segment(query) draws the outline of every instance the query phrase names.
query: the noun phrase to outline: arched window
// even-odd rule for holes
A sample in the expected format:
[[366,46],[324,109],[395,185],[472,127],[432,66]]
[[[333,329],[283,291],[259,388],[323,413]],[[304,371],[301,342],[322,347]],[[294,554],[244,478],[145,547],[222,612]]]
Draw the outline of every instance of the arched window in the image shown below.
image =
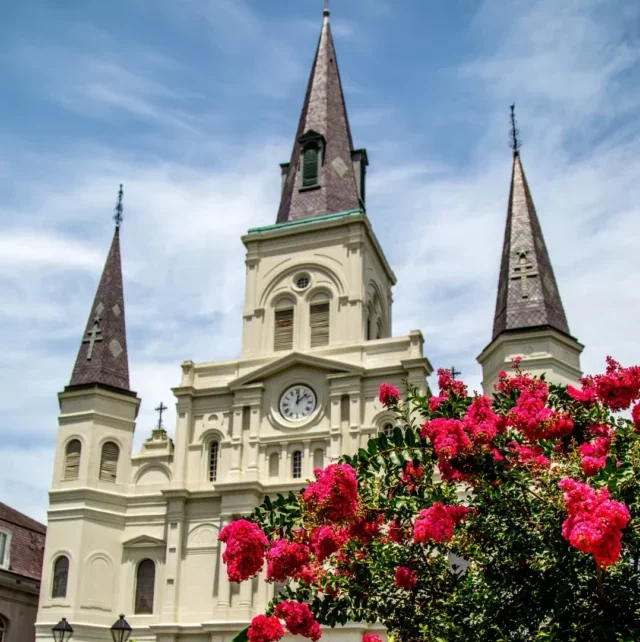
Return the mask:
[[209,452],[209,481],[212,482],[216,481],[217,477],[218,467],[219,445],[218,441],[212,441],[210,445]]
[[155,563],[149,559],[145,559],[140,562],[137,569],[135,599],[135,614],[152,614],[153,610],[155,579]]
[[65,556],[60,556],[55,560],[53,570],[52,598],[65,598],[67,594],[67,589],[69,570],[69,559]]
[[277,453],[272,453],[269,459],[269,478],[279,478],[279,465],[280,455]]
[[321,449],[316,449],[314,453],[313,462],[314,469],[320,469],[324,468],[324,451]]
[[119,457],[119,447],[113,442],[106,442],[102,448],[99,475],[99,479],[106,482],[115,483],[117,475],[117,465]]
[[390,438],[393,436],[394,429],[394,425],[391,423],[386,423],[383,428],[384,435]]
[[81,442],[77,439],[72,439],[67,445],[65,453],[64,470],[63,480],[68,481],[78,479],[79,473],[81,450]]
[[5,636],[7,628],[6,623],[3,617],[0,614],[0,642],[4,642],[5,640]]
[[291,350],[293,346],[294,316],[294,301],[288,298],[283,298],[278,303],[275,310],[274,329],[274,351]]
[[314,296],[311,302],[310,309],[310,348],[328,345],[330,340],[330,306],[329,297],[323,293]]
[[294,479],[298,479],[302,477],[302,451],[295,451],[292,456],[292,475]]
[[313,187],[319,184],[319,144],[315,143],[308,143],[304,148],[303,154],[302,183],[302,187]]

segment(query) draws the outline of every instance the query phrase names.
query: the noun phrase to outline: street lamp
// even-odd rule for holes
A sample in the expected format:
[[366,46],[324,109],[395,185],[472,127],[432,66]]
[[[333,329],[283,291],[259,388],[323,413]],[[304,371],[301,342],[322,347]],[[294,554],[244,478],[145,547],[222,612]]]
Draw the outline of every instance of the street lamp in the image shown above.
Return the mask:
[[74,631],[70,624],[67,622],[66,618],[62,618],[61,621],[52,628],[52,632],[55,642],[68,642],[72,637]]
[[116,622],[112,626],[110,630],[112,636],[113,642],[126,642],[128,641],[132,631],[132,629],[125,619],[125,615],[121,614]]

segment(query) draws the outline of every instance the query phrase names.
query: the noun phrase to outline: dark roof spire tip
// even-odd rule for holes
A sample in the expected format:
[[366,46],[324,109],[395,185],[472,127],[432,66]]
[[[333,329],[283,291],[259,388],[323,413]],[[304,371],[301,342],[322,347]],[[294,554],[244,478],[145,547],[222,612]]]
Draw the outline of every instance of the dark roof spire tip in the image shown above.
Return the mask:
[[324,6],[323,15],[326,17],[330,16],[330,6],[329,0],[324,0]]
[[519,129],[517,127],[517,121],[515,117],[515,103],[510,106],[511,113],[510,118],[510,123],[511,127],[510,132],[510,147],[515,155],[517,155],[521,146],[521,142]]

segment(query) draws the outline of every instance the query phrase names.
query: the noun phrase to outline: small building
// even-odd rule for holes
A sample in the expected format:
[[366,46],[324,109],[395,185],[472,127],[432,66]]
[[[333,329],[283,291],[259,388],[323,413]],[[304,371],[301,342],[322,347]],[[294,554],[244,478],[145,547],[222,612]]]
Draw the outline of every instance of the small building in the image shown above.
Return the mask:
[[38,600],[46,533],[46,527],[38,522],[0,502],[0,642],[27,642],[35,640],[35,624],[38,608]]

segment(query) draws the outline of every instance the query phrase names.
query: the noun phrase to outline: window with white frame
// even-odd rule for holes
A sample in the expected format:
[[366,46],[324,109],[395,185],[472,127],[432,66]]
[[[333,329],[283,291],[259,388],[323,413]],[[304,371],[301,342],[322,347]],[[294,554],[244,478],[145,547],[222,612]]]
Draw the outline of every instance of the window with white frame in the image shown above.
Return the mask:
[[279,301],[274,312],[274,351],[292,350],[293,346],[294,318],[295,313],[294,302],[288,298],[284,298]]
[[78,479],[79,473],[81,453],[81,442],[77,439],[73,439],[66,445],[63,480],[65,481],[69,481]]
[[136,578],[136,584],[134,610],[135,614],[153,614],[155,583],[155,563],[149,559],[145,559],[140,562],[137,569]]
[[386,423],[385,423],[383,427],[383,431],[385,435],[387,438],[391,438],[393,435],[394,430],[394,426],[393,423],[388,422]]
[[295,451],[292,456],[292,475],[294,479],[298,479],[302,477],[302,451]]
[[9,569],[10,565],[11,532],[5,531],[0,531],[0,568]]
[[106,442],[102,448],[99,475],[99,479],[106,482],[115,483],[117,476],[117,465],[119,457],[119,447],[113,442]]
[[219,445],[218,441],[212,441],[210,445],[209,452],[209,465],[208,469],[209,481],[213,482],[217,480],[218,469]]
[[310,309],[310,348],[328,345],[330,341],[330,304],[328,295],[322,293],[314,296],[311,302]]
[[52,598],[65,598],[67,594],[67,588],[69,572],[69,558],[63,555],[57,558],[54,563],[53,572]]

